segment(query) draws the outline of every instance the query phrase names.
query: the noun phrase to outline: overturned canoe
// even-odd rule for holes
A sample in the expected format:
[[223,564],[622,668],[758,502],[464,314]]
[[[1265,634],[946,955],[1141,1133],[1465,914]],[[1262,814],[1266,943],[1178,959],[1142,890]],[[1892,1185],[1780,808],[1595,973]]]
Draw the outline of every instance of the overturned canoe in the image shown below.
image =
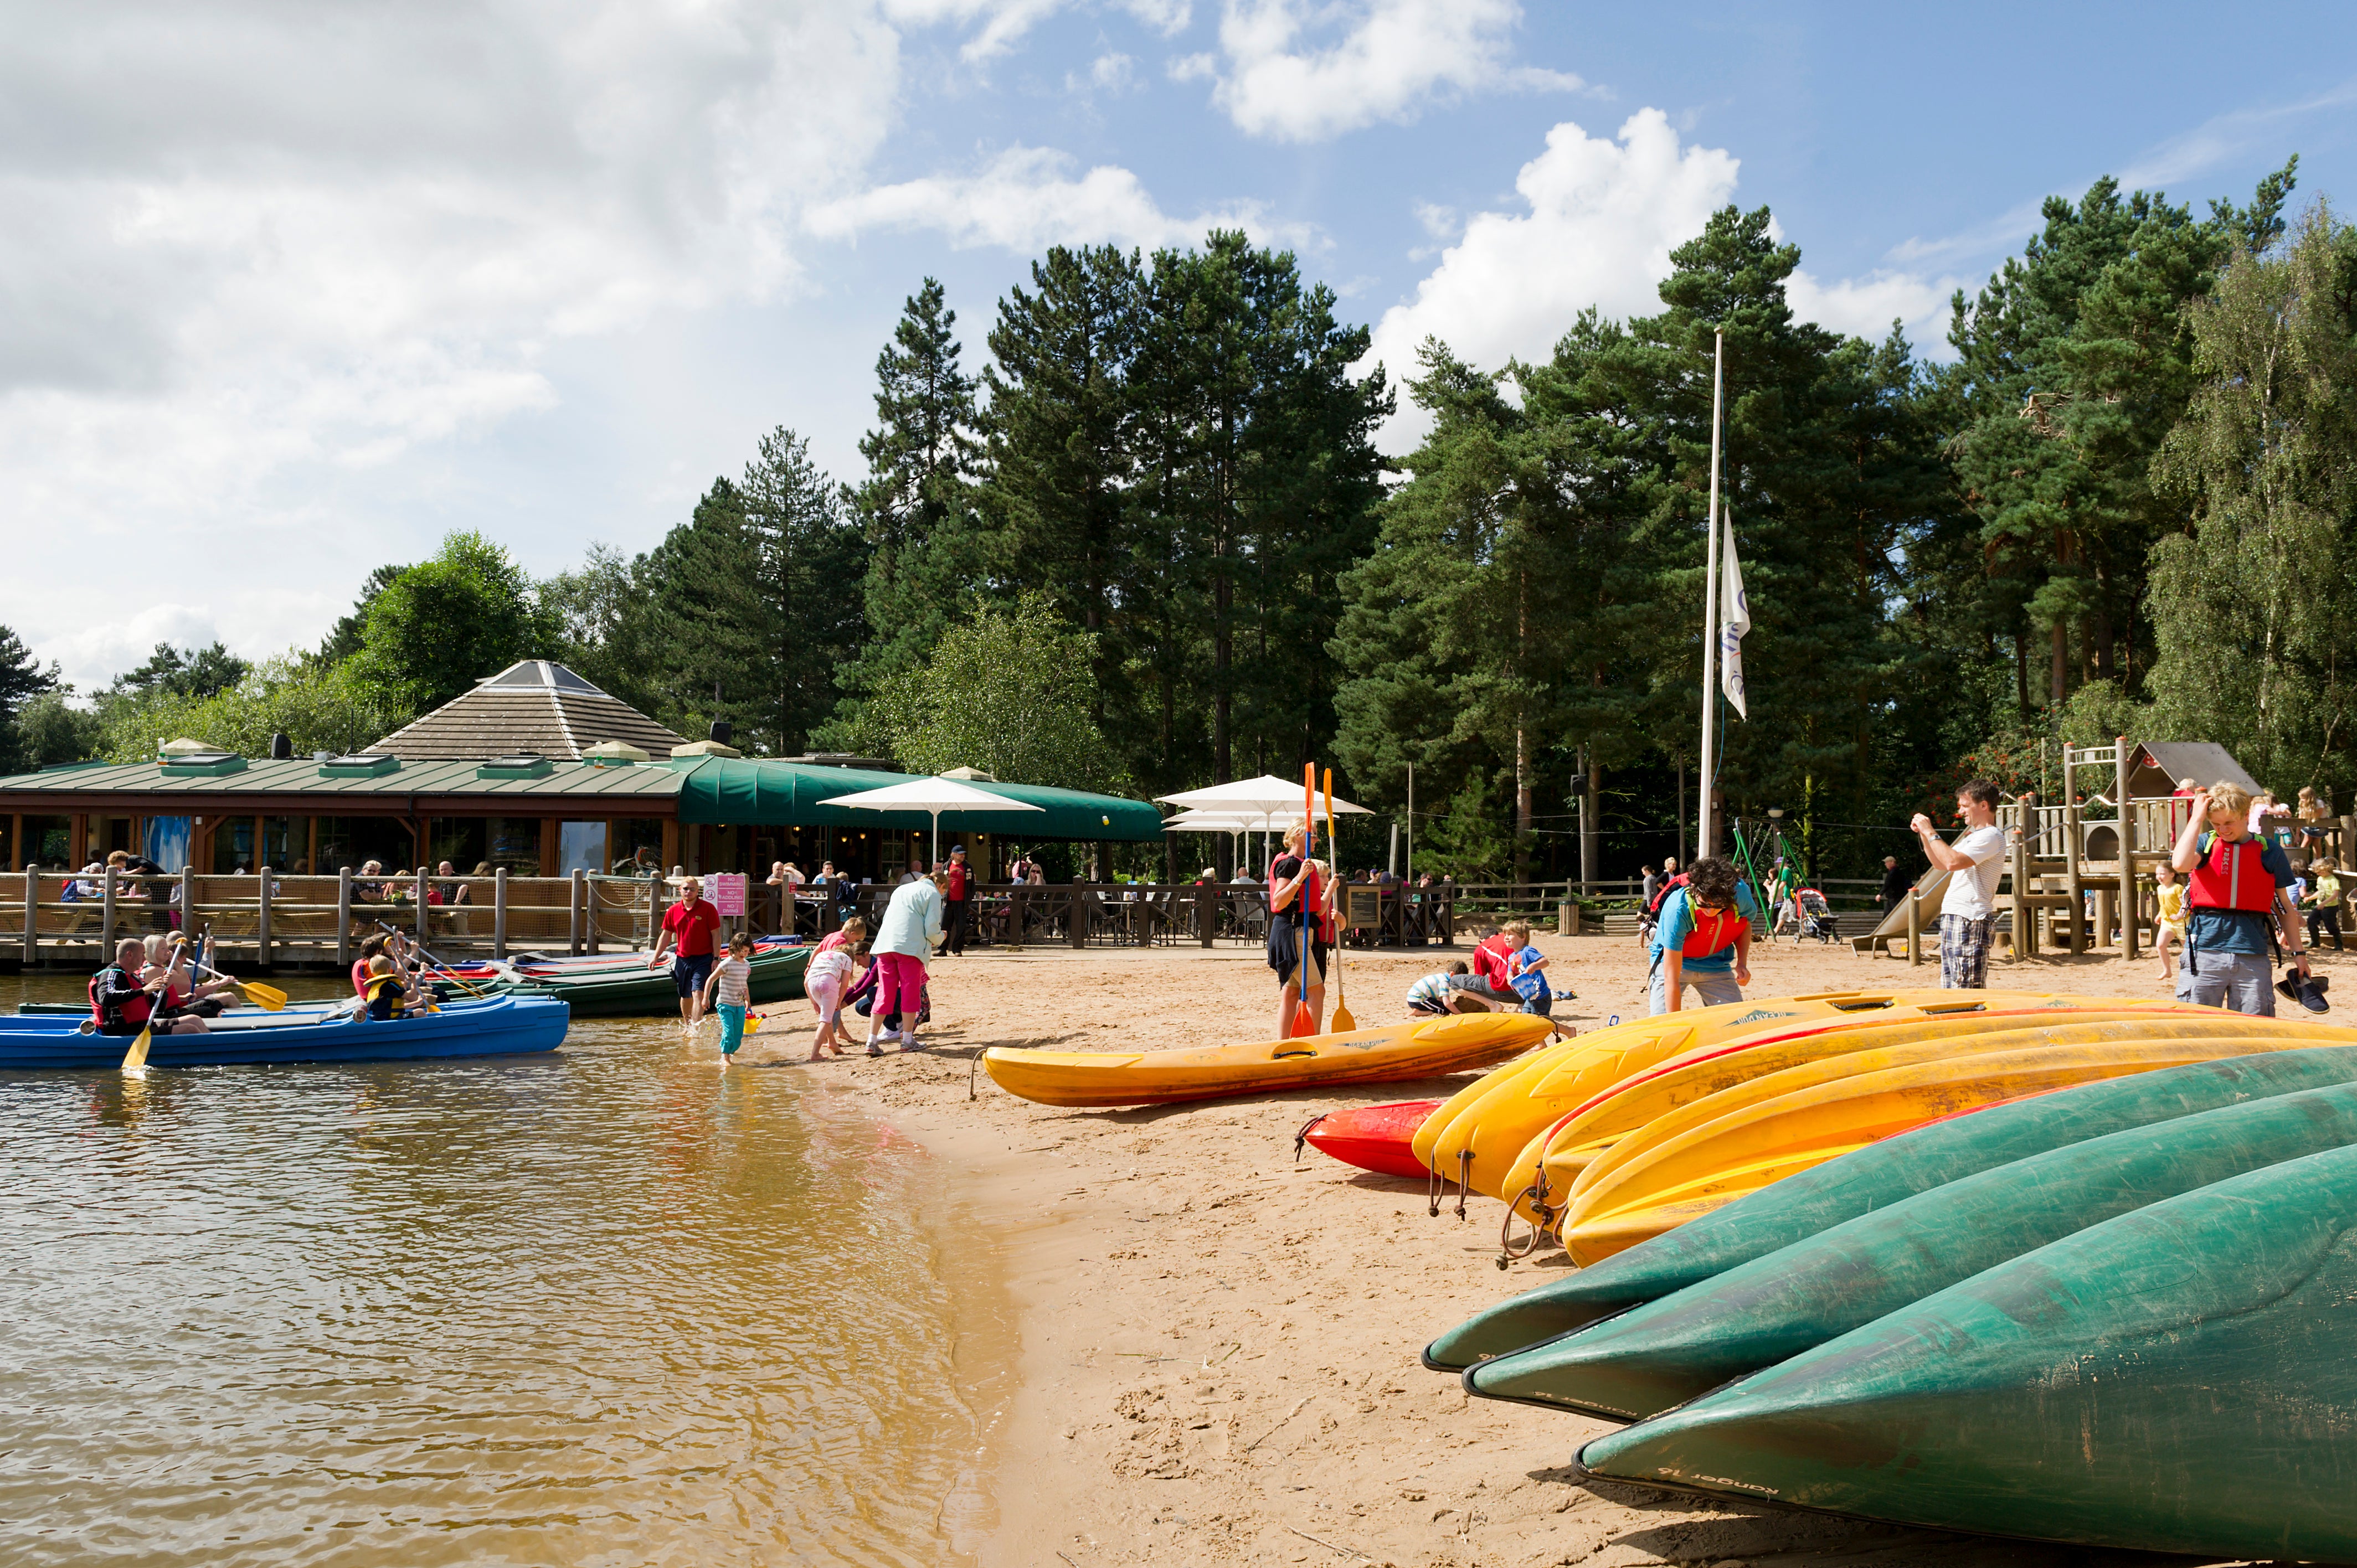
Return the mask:
[[1450,1372],[1540,1343],[1707,1280],[1845,1222],[1973,1175],[2093,1138],[2274,1096],[2357,1080],[2357,1047],[2331,1046],[2210,1061],[2073,1087],[2039,1099],[2002,1103],[1916,1129],[1792,1176],[1599,1262],[1488,1308],[1433,1340],[1423,1355],[1426,1367]]
[[[680,998],[670,968],[649,970],[642,957],[629,965],[576,972],[554,972],[496,981],[492,988],[499,994],[552,999],[567,1003],[578,1016],[661,1015],[675,1011]],[[803,996],[802,979],[813,949],[805,946],[759,948],[750,961],[749,992],[754,1003],[767,1003],[796,999]]]
[[1330,1085],[1405,1081],[1490,1066],[1530,1048],[1553,1032],[1548,1019],[1528,1014],[1467,1014],[1440,1020],[1413,1020],[1375,1028],[1240,1046],[1161,1051],[1085,1053],[991,1047],[981,1058],[983,1068],[1001,1088],[1022,1098],[1058,1106],[1101,1107],[1154,1104],[1239,1096]]
[[1770,1499],[1908,1525],[2234,1559],[2357,1561],[2357,1149],[2342,1148],[2268,1167],[2131,1212],[2021,1256],[1681,1408],[1587,1444],[1578,1459],[1591,1475],[1749,1499]]

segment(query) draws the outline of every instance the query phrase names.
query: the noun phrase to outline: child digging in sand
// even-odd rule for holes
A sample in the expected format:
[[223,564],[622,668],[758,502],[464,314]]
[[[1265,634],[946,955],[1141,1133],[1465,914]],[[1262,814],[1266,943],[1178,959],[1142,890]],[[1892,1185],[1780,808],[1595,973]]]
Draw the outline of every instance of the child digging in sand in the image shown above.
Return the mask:
[[845,995],[867,962],[864,926],[856,919],[844,928],[849,939],[821,949],[813,958],[804,975],[805,990],[820,1019],[809,1060],[822,1060],[822,1052],[830,1048],[838,1056],[842,1056],[845,1040],[838,1022]]

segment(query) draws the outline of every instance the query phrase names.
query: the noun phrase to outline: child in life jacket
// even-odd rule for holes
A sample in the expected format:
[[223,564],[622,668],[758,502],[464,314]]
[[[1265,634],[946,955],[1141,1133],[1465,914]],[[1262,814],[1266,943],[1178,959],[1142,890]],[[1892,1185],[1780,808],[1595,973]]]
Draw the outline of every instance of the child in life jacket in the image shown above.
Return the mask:
[[1705,1006],[1742,1001],[1741,986],[1749,983],[1749,953],[1751,924],[1760,912],[1749,888],[1739,882],[1733,865],[1721,856],[1709,856],[1693,863],[1684,886],[1675,888],[1663,900],[1651,944],[1650,1011],[1654,1015],[1683,1010],[1683,990],[1691,985]]
[[2250,831],[2252,797],[2239,785],[2223,780],[2209,789],[2178,839],[2170,860],[2177,871],[2189,876],[2187,940],[2175,993],[2179,1001],[2223,1007],[2250,1015],[2274,1016],[2276,1009],[2269,953],[2270,927],[2277,931],[2303,982],[2311,979],[2297,910],[2282,892],[2296,881],[2288,858],[2280,846],[2265,843]]
[[407,1011],[419,1005],[420,996],[416,989],[410,985],[390,957],[381,954],[370,961],[369,976],[364,988],[365,1015],[369,1019],[381,1021],[399,1018]]

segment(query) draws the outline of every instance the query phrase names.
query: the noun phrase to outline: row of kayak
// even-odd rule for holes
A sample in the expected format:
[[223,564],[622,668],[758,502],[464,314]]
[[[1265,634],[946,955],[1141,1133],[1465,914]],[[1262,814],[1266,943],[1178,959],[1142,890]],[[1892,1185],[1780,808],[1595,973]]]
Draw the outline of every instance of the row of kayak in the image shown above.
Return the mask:
[[[278,1013],[241,1010],[210,1022],[201,1034],[155,1034],[150,1036],[148,1066],[180,1067],[376,1061],[539,1053],[559,1048],[567,1032],[571,1012],[564,1002],[541,997],[503,995],[447,1003],[440,1009],[385,1021],[355,1016],[348,1005],[331,1011],[292,1005]],[[0,1068],[20,1069],[112,1069],[123,1065],[129,1039],[81,1031],[79,1020],[69,1016],[17,1015],[0,1021]]]

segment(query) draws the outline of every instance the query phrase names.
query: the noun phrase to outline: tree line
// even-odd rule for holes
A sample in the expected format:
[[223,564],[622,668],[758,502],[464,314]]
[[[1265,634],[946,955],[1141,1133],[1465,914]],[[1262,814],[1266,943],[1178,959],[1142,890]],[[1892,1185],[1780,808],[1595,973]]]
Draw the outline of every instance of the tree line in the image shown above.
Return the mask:
[[[863,476],[840,483],[780,428],[643,554],[595,546],[577,568],[535,582],[493,541],[454,533],[431,561],[380,568],[323,645],[247,668],[221,650],[170,650],[76,703],[15,639],[0,632],[0,738],[19,766],[98,754],[135,758],[177,733],[252,749],[285,729],[300,749],[360,746],[520,657],[553,657],[690,736],[722,719],[755,755],[839,750],[1145,795],[1326,759],[1349,794],[1398,815],[1415,768],[1418,866],[1471,875],[1615,875],[1674,850],[1694,802],[1714,341],[1726,342],[1724,490],[1749,597],[1749,720],[1728,722],[1717,786],[1736,814],[1782,810],[1794,849],[1819,875],[1863,872],[1909,815],[1971,771],[2050,791],[2056,743],[2131,736],[2221,740],[2272,787],[2357,785],[2342,662],[2357,433],[2357,237],[2322,203],[2288,220],[2297,159],[2237,203],[2190,207],[2100,180],[2078,200],[2049,199],[2039,232],[1976,293],[1953,300],[1946,360],[1925,361],[1898,329],[1872,342],[1798,320],[1786,292],[1801,254],[1760,211],[1723,210],[1674,255],[1655,316],[1572,320],[1545,360],[1479,366],[1428,340],[1401,384],[1431,424],[1417,450],[1387,465],[1372,442],[1396,395],[1384,370],[1353,379],[1369,340],[1290,255],[1218,231],[1190,250],[1051,249],[1000,302],[974,370],[939,284],[921,285],[880,354]],[[1381,857],[1370,831],[1343,858]]]

